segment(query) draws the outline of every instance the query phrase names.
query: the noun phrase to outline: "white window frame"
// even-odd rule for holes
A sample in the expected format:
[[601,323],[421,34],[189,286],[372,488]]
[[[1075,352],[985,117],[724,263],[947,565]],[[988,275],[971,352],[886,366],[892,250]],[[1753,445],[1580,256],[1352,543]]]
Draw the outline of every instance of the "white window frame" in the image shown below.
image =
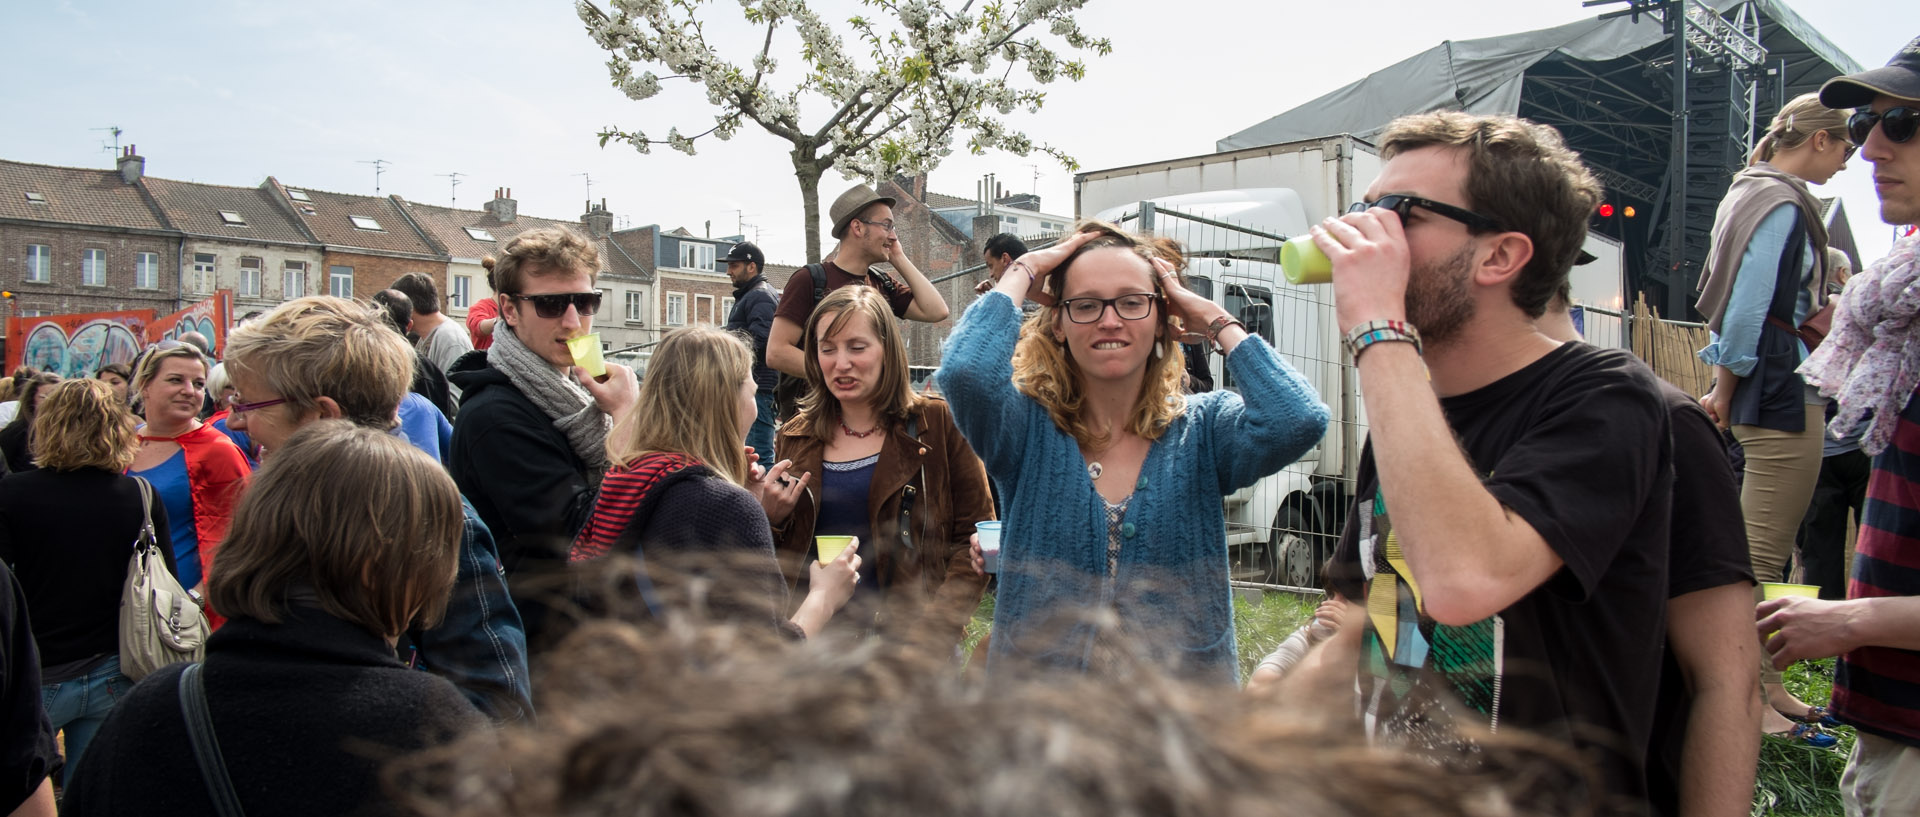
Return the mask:
[[82,258],[82,275],[81,282],[82,286],[104,287],[106,283],[106,266],[107,260],[106,249],[89,247],[83,249]]
[[366,216],[350,215],[349,218],[351,225],[360,230],[384,232],[384,229],[375,218]]
[[307,289],[307,274],[309,268],[307,262],[289,260],[283,262],[283,298],[290,299],[305,297]]
[[136,253],[136,272],[134,285],[136,289],[158,289],[159,253],[142,251]]
[[687,321],[687,297],[685,292],[667,292],[666,297],[666,313],[664,317],[664,324],[671,326],[685,325]]
[[731,318],[735,301],[734,297],[726,296],[720,300],[720,311],[716,318],[716,323],[724,323]]
[[709,272],[715,271],[716,247],[712,245],[693,241],[680,241],[680,259],[682,268],[699,270]]
[[243,215],[234,211],[217,211],[224,225],[229,226],[249,226]]
[[36,283],[49,283],[51,279],[51,246],[43,244],[28,244],[25,259],[26,268],[23,280]]
[[638,290],[632,290],[625,293],[625,320],[631,322],[640,322],[644,320],[644,293]]
[[217,256],[209,253],[196,253],[194,257],[193,269],[194,275],[191,288],[191,292],[202,293],[212,291],[212,285],[216,280]]
[[264,258],[242,256],[238,262],[239,275],[236,294],[242,297],[260,297],[261,293],[264,264]]
[[482,228],[470,227],[466,227],[462,229],[472,239],[478,241],[498,241],[488,230]]
[[353,267],[346,265],[331,265],[328,271],[328,293],[336,297],[353,299]]
[[[717,323],[713,309],[715,301],[714,296],[703,294],[695,294],[695,312],[693,317],[696,322],[705,323]],[[703,311],[706,317],[700,318]]]
[[469,275],[452,275],[448,295],[448,305],[453,308],[465,309],[470,308],[473,276]]
[[286,188],[287,196],[292,200],[303,202],[311,202],[311,198],[304,190],[295,188]]

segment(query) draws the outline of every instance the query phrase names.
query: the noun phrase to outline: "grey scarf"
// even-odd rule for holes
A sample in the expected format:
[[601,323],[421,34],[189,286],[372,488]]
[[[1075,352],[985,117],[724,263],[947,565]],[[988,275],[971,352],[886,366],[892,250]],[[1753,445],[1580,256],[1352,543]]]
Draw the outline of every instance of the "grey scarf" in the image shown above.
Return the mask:
[[[1700,294],[1696,307],[1707,320],[1710,329],[1717,333],[1722,331],[1721,324],[1742,256],[1759,224],[1767,214],[1781,204],[1792,204],[1800,210],[1809,241],[1814,245],[1813,277],[1809,287],[1814,293],[1812,304],[1817,309],[1825,304],[1825,255],[1828,239],[1820,204],[1802,179],[1779,170],[1767,162],[1759,162],[1737,174],[1718,208],[1711,234],[1712,243],[1705,274],[1698,283]],[[1778,260],[1768,259],[1776,267]]]
[[586,390],[569,376],[556,372],[551,364],[519,341],[511,328],[503,324],[496,330],[494,343],[488,351],[488,364],[506,374],[517,389],[553,420],[554,425],[566,436],[573,450],[597,476],[608,464],[605,442],[611,419],[597,407]]

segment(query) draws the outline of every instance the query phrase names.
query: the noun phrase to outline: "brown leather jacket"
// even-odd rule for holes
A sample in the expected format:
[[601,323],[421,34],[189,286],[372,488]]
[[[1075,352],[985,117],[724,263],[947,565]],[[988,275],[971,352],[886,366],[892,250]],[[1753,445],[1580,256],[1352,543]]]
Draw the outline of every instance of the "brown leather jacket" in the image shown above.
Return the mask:
[[[904,423],[890,423],[872,478],[868,512],[874,542],[862,542],[859,554],[863,560],[877,560],[875,574],[884,578],[888,593],[880,621],[881,632],[945,648],[958,643],[986,585],[970,564],[969,540],[976,523],[995,518],[984,466],[957,429],[945,401],[931,396],[920,410],[914,436],[908,434]],[[813,475],[789,518],[773,530],[782,568],[796,602],[805,598],[825,444],[801,432],[801,417],[783,427],[775,446],[779,457],[794,462],[789,473]],[[909,519],[912,547],[907,549],[900,536],[902,504],[910,492],[913,496]]]

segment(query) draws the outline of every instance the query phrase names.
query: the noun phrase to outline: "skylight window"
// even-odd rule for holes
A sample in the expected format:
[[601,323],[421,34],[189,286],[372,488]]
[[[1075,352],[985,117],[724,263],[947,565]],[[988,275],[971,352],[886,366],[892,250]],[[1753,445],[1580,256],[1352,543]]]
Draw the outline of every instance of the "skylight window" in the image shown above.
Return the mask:
[[47,204],[48,201],[44,194],[36,192],[25,192],[25,198],[29,203],[42,204]]
[[349,216],[351,223],[357,228],[372,231],[384,231],[384,229],[375,218],[360,216]]
[[230,211],[218,211],[222,220],[226,225],[237,226],[248,226],[244,217],[236,212]]
[[486,229],[471,227],[463,228],[470,237],[476,240],[487,241],[493,241],[497,240]]
[[292,200],[306,202],[312,200],[304,190],[292,188],[286,188],[286,195]]

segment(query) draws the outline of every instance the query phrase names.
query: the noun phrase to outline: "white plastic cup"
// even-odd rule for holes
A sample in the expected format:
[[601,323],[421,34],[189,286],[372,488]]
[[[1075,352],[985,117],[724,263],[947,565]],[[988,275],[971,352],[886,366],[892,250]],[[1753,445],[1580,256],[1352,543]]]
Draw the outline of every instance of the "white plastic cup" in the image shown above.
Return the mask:
[[976,533],[980,543],[985,573],[997,573],[1002,534],[1003,523],[998,520],[976,523]]

